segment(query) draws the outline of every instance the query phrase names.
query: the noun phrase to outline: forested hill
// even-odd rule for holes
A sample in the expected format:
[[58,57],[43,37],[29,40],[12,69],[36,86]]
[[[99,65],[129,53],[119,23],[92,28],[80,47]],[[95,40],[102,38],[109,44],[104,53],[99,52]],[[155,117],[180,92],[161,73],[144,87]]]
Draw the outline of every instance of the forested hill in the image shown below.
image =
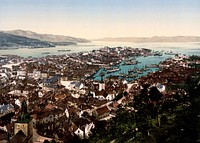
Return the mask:
[[32,31],[22,30],[18,29],[18,30],[7,31],[3,31],[6,33],[15,35],[19,36],[23,36],[28,38],[41,40],[42,41],[55,42],[59,43],[57,42],[66,42],[77,43],[81,43],[90,42],[90,41],[86,39],[73,37],[69,36],[60,35],[46,34],[40,34]]
[[33,39],[21,36],[14,35],[6,33],[0,32],[0,49],[9,49],[16,48],[29,47],[33,48],[42,47],[54,47],[55,45],[51,43],[43,41],[41,41],[37,39]]

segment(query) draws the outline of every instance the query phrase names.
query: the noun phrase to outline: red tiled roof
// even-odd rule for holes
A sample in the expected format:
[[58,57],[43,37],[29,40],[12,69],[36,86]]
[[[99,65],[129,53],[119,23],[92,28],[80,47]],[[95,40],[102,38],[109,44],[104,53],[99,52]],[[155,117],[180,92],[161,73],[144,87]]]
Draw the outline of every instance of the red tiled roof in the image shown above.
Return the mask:
[[103,107],[96,109],[97,114],[100,115],[104,114],[105,113],[110,112],[110,111],[107,106],[103,106]]

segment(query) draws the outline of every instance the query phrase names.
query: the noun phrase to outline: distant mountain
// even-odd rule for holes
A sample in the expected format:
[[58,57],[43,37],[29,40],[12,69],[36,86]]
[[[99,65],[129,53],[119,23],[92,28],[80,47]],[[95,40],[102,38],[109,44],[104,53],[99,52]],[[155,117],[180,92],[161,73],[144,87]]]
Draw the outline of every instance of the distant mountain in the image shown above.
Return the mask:
[[33,39],[21,36],[14,35],[2,32],[0,32],[0,49],[4,49],[21,48],[25,48],[23,47],[29,48],[33,48],[50,47],[55,47],[55,44],[48,42],[42,41],[37,39]]
[[200,42],[200,37],[196,36],[174,36],[170,37],[160,36],[157,36],[153,37],[149,37],[151,38],[143,37],[122,37],[112,38],[108,38],[98,39],[94,41],[104,41],[119,42],[134,42],[138,43],[149,42]]
[[58,43],[61,42],[61,43],[65,42],[78,43],[82,43],[89,42],[91,41],[82,38],[78,38],[67,36],[58,35],[48,34],[40,34],[30,31],[18,30],[15,30],[11,31],[5,31],[3,32],[15,35],[22,36],[30,38],[37,39],[43,41],[54,42]]

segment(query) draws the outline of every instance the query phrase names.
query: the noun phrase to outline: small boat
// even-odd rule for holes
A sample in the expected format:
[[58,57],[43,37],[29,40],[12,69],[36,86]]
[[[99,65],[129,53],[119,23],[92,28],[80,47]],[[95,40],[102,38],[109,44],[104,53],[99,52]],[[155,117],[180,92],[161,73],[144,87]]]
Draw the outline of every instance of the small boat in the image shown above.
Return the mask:
[[160,66],[156,64],[151,64],[149,65],[145,65],[145,68],[158,68]]
[[126,78],[137,78],[138,74],[128,74],[127,73]]
[[124,65],[135,65],[139,62],[136,61],[125,61]]
[[50,54],[50,52],[42,52],[44,53],[40,53],[43,54]]
[[177,55],[171,51],[170,52],[166,52],[165,55]]
[[59,52],[68,52],[72,50],[67,49],[65,50],[56,50]]
[[120,71],[120,69],[118,68],[115,68],[111,69],[107,69],[107,73],[112,73],[113,72]]
[[144,71],[140,70],[135,71],[139,74],[143,74],[143,72]]
[[154,56],[162,56],[162,53],[155,53]]

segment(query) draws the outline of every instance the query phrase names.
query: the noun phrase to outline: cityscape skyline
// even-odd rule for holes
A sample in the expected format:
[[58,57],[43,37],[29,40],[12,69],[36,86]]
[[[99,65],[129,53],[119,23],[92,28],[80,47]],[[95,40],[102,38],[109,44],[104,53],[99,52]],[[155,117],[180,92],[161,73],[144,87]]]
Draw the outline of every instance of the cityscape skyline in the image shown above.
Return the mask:
[[97,1],[87,0],[83,1],[79,0],[60,0],[59,2],[55,0],[42,0],[38,1],[24,0],[17,1],[11,0],[4,1],[0,0],[1,3],[0,8],[0,20],[1,30],[12,30],[17,29],[30,30],[39,33],[43,33],[61,35],[65,35],[93,39],[107,37],[141,37],[164,36],[174,36],[178,35],[195,36],[200,36],[200,27],[198,26],[200,22],[200,18],[199,11],[200,1],[196,0],[170,0],[166,1],[156,0],[141,1],[137,0],[96,0]]

